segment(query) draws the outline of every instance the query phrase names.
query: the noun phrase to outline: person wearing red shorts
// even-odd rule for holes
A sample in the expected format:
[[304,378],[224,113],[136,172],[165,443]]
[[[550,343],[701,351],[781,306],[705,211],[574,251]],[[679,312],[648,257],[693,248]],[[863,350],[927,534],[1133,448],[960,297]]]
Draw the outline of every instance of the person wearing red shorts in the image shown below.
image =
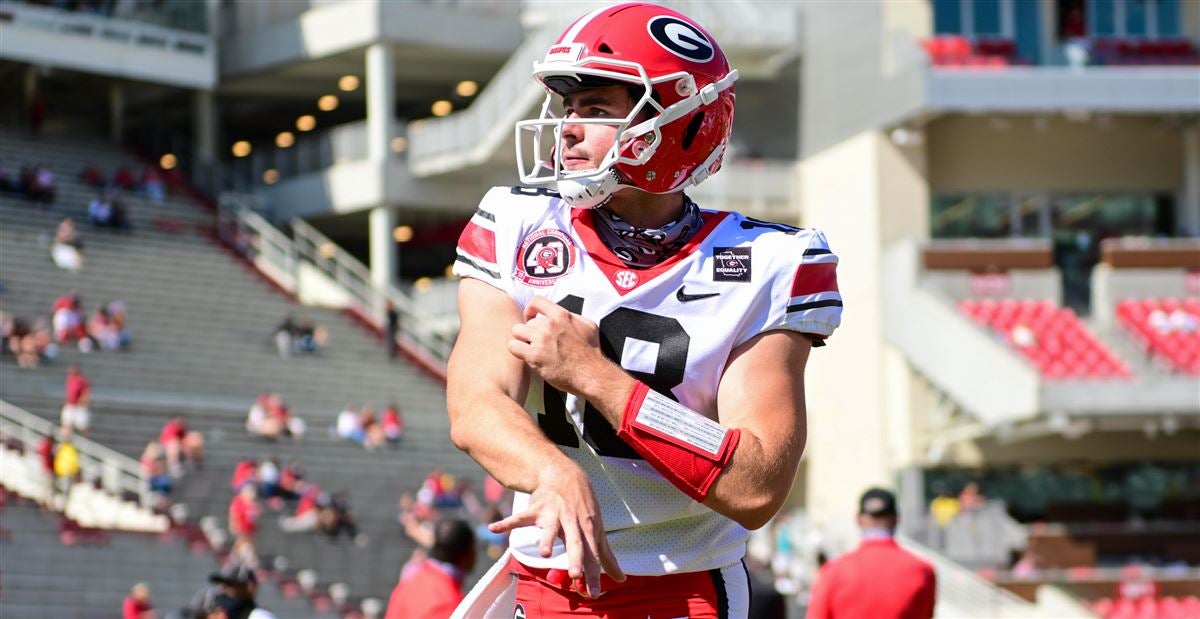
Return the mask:
[[[503,485],[516,491],[512,516],[490,525],[493,533],[511,532],[509,564],[496,566],[459,608],[457,616],[745,617],[748,607],[748,577],[742,562],[749,531],[773,518],[792,487],[806,438],[804,370],[811,348],[822,345],[840,323],[842,303],[835,276],[837,260],[822,233],[700,207],[683,192],[719,170],[732,127],[736,74],[711,36],[689,17],[659,5],[633,2],[599,8],[573,22],[534,65],[533,76],[548,92],[539,118],[516,123],[520,187],[490,189],[460,236],[454,272],[461,277],[458,303],[462,327],[449,363],[448,400],[452,440]],[[483,601],[507,582],[516,583],[512,597]]]

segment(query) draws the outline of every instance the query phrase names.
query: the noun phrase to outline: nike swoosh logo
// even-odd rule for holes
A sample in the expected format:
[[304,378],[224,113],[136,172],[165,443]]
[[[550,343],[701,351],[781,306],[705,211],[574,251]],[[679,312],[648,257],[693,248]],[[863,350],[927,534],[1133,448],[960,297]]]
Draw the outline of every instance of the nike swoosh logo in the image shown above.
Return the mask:
[[699,294],[686,294],[684,285],[677,292],[676,297],[679,302],[684,303],[719,296],[719,292]]

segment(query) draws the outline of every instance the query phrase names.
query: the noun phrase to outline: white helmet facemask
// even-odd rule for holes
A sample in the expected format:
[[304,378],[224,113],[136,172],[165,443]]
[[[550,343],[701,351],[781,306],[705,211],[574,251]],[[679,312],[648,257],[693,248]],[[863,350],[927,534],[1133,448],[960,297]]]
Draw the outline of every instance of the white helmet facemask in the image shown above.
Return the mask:
[[[674,73],[651,80],[639,63],[596,57],[585,57],[573,62],[534,62],[533,76],[543,84],[547,78],[564,78],[578,81],[583,77],[642,88],[642,94],[625,118],[566,118],[561,114],[560,95],[549,89],[538,118],[517,122],[515,127],[518,170],[521,183],[536,186],[554,185],[564,201],[574,208],[595,208],[601,206],[616,192],[634,186],[621,177],[615,166],[622,163],[640,167],[648,162],[661,142],[661,127],[698,107],[702,102],[696,91],[694,78],[687,72]],[[566,170],[563,164],[561,142],[564,127],[596,124],[615,126],[617,137],[597,168],[584,170]],[[652,98],[653,85],[674,81],[679,92],[690,96],[667,109]],[[593,67],[597,65],[635,70],[639,75]],[[634,120],[642,116],[648,107],[652,113],[651,117],[635,125]],[[633,141],[629,156],[620,155]]]

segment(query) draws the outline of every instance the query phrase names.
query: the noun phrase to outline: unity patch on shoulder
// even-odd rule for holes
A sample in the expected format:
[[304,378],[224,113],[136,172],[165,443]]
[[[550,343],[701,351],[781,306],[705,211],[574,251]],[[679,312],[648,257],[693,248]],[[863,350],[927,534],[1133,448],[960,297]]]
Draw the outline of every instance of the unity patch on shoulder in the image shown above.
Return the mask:
[[738,282],[751,282],[751,247],[714,247],[713,281]]
[[542,229],[527,235],[520,245],[513,277],[528,285],[542,287],[552,286],[562,277],[570,273],[577,261],[577,252],[573,242],[562,230],[552,229]]

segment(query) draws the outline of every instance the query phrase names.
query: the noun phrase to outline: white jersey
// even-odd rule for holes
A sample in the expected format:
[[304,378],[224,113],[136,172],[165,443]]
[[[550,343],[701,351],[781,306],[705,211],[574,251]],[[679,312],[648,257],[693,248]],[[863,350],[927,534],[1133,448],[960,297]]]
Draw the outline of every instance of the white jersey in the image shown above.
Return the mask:
[[[820,232],[754,220],[737,213],[702,210],[704,225],[678,254],[649,269],[631,269],[613,254],[594,231],[591,211],[572,209],[548,191],[523,188],[495,188],[488,192],[460,238],[454,273],[486,282],[505,292],[523,309],[534,296],[543,296],[599,324],[603,352],[640,381],[715,420],[718,385],[732,350],[761,333],[779,328],[811,334],[818,344],[838,327],[842,306],[835,275],[837,260]],[[598,411],[576,396],[558,391],[533,374],[525,408],[536,417],[543,432],[588,473],[601,509],[609,542],[626,574],[649,575],[710,570],[741,559],[749,531],[685,495],[628,446]],[[532,567],[567,569],[565,549],[559,540],[550,559],[539,556],[540,529],[529,527],[513,531],[509,542],[516,559]],[[525,510],[530,495],[518,493],[513,512]]]

